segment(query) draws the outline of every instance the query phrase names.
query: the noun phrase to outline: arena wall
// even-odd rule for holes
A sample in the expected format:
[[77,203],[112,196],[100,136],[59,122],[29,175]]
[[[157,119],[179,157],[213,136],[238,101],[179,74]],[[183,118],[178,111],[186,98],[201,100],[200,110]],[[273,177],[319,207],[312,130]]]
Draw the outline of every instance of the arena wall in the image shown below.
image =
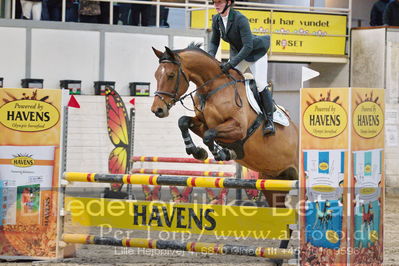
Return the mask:
[[175,49],[186,47],[190,42],[206,43],[207,33],[201,30],[180,30],[123,26],[70,23],[46,22],[42,21],[0,20],[0,35],[4,41],[0,43],[0,77],[4,78],[4,87],[21,87],[21,79],[28,78],[37,78],[44,79],[44,88],[60,88],[60,80],[82,80],[82,95],[94,95],[93,81],[115,81],[118,92],[122,95],[130,95],[129,88],[129,82],[150,82],[152,94],[155,90],[155,81],[154,74],[158,61],[151,48],[163,49],[165,45]]
[[399,30],[395,28],[377,27],[379,28],[360,28],[352,30],[352,40],[351,87],[366,87],[385,88],[385,102],[386,106],[385,115],[385,149],[386,185],[388,191],[399,195],[399,148],[399,70]]

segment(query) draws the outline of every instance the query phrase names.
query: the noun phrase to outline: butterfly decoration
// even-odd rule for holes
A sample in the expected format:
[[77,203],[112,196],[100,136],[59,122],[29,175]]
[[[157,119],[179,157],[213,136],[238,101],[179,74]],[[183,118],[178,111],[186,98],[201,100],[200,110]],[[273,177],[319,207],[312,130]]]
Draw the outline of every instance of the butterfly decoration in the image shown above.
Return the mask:
[[[125,105],[120,96],[112,87],[106,87],[105,92],[107,120],[108,135],[115,148],[111,152],[108,161],[108,171],[112,174],[125,174],[129,172],[130,160],[130,152],[131,130],[130,131],[131,123]],[[123,184],[111,184],[111,190],[116,192],[121,190]]]
[[193,190],[193,188],[191,187],[185,187],[180,193],[180,190],[175,186],[170,186],[170,192],[172,197],[172,201],[176,202],[177,203],[186,203],[190,202],[190,197]]
[[218,194],[217,196],[213,190],[209,188],[205,188],[208,202],[208,204],[217,205],[223,205],[227,204],[227,201],[228,189],[224,188],[220,189]]
[[160,200],[161,196],[161,192],[162,186],[156,185],[157,186],[153,186],[153,189],[149,188],[151,187],[147,185],[142,185],[142,189],[144,193],[146,202],[147,201],[153,201]]
[[[245,189],[245,191],[249,200],[256,201],[260,201],[262,195],[261,191],[254,189]],[[242,167],[242,175],[243,179],[258,179],[259,177],[259,173],[250,169],[246,168],[247,167]]]

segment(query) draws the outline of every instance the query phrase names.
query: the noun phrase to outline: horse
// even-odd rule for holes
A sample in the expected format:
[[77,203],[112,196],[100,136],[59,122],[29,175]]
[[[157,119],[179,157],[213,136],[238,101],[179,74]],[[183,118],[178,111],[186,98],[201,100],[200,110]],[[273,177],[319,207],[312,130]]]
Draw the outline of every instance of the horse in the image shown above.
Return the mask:
[[[173,51],[166,46],[164,52],[152,48],[159,61],[159,65],[155,73],[157,88],[151,108],[152,112],[161,119],[168,116],[171,108],[185,97],[190,96],[193,101],[195,117],[182,116],[178,122],[186,147],[186,153],[200,160],[206,159],[208,155],[206,150],[195,145],[192,140],[189,130],[202,138],[204,143],[212,153],[216,160],[233,160],[246,167],[260,173],[260,178],[291,180],[298,179],[298,127],[289,119],[289,126],[283,126],[275,123],[276,130],[275,134],[270,136],[263,136],[262,127],[263,119],[262,115],[257,115],[247,99],[243,75],[233,68],[228,74],[221,71],[220,62],[201,49],[199,45],[192,43],[187,48]],[[269,206],[277,207],[277,205],[284,207],[285,193],[270,191],[263,191]],[[186,94],[191,81],[198,87],[193,92]]]
[[370,202],[368,206],[368,211],[366,212],[365,210],[365,206],[366,205],[362,204],[362,223],[367,226],[368,226],[369,230],[374,220],[374,214],[373,209],[371,204]]
[[[315,204],[316,208],[316,217],[315,222],[312,228],[313,229],[318,228],[316,229],[320,229],[323,225],[325,230],[329,228],[329,223],[332,222],[333,211],[330,208],[329,210],[331,203],[327,200],[324,205],[323,211],[320,210],[320,204],[317,200]],[[317,227],[315,226],[318,225]]]

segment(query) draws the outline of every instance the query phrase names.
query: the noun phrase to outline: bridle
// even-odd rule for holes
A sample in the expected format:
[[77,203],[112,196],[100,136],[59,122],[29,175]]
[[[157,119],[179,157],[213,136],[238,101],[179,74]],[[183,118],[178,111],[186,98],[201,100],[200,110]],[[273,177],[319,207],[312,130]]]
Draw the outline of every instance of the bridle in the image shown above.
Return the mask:
[[[182,74],[187,84],[188,85],[189,85],[189,81],[187,77],[187,76],[182,69],[181,63],[179,61],[175,61],[166,59],[163,59],[158,62],[160,63],[170,63],[175,64],[179,67],[175,86],[174,91],[173,93],[161,91],[155,91],[154,95],[159,97],[166,106],[169,111],[180,99],[178,98],[178,94],[180,81],[180,77]],[[164,97],[164,96],[169,96],[172,100],[169,102],[167,102]]]

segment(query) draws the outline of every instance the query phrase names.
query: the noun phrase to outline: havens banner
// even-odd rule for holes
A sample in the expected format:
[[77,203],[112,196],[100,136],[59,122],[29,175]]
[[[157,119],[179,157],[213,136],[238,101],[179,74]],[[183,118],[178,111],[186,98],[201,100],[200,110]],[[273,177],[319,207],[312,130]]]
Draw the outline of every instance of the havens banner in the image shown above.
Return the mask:
[[347,193],[349,169],[348,165],[349,159],[350,140],[349,136],[351,127],[349,88],[301,88],[300,94],[301,112],[300,128],[301,132],[300,147],[300,185],[301,189],[300,196],[301,209],[307,209],[306,214],[300,217],[301,232],[300,247],[305,251],[301,256],[301,264],[305,264],[306,258],[304,254],[317,254],[312,264],[346,265],[347,257],[346,252],[339,252],[348,248],[347,237],[348,233],[347,218]]
[[251,237],[261,239],[289,239],[288,224],[295,224],[297,213],[293,210],[280,208],[263,208],[248,206],[237,206],[173,203],[138,201],[125,201],[100,198],[81,198],[67,197],[65,206],[66,210],[70,212],[72,223],[85,226],[111,226],[115,228],[137,230],[147,230],[177,232],[211,235],[239,237]]
[[[346,37],[337,35],[346,35],[347,17],[343,15],[334,15],[305,13],[283,12],[257,11],[249,10],[238,10],[248,18],[252,32],[258,35],[263,35],[267,34],[271,35],[271,51],[284,53],[307,54],[334,55],[345,55],[345,49]],[[204,19],[205,15],[204,10],[192,11],[191,22],[191,28],[205,28],[205,23]],[[212,28],[212,16],[216,14],[214,9],[208,11],[208,28]],[[222,50],[228,50],[228,44],[223,41],[222,46]]]
[[63,91],[58,89],[22,89],[0,88],[0,239],[0,258],[14,259],[28,258],[43,259],[60,257],[61,253],[57,246],[58,228],[57,223],[59,174],[61,165],[60,156],[62,133],[61,129],[63,108],[63,97],[67,97]]
[[304,237],[300,239],[301,257],[301,264],[308,262],[309,254],[315,254],[312,265],[321,264],[339,265],[348,263],[352,265],[371,264],[381,265],[383,261],[383,239],[384,181],[384,117],[385,111],[384,89],[370,88],[302,88],[300,93],[301,113],[300,128],[301,132],[300,147],[300,188],[300,209],[306,209],[306,215],[300,216],[301,233]]
[[[377,264],[381,265],[383,261],[384,225],[384,206],[385,176],[384,169],[385,163],[384,145],[385,141],[384,137],[385,105],[385,90],[380,88],[352,88],[351,99],[352,133],[351,137],[352,155],[352,161],[351,182],[353,185],[350,201],[351,217],[351,235],[354,235],[351,239],[349,248],[353,251],[350,258],[351,265],[370,264]],[[368,257],[363,255],[368,253]]]

